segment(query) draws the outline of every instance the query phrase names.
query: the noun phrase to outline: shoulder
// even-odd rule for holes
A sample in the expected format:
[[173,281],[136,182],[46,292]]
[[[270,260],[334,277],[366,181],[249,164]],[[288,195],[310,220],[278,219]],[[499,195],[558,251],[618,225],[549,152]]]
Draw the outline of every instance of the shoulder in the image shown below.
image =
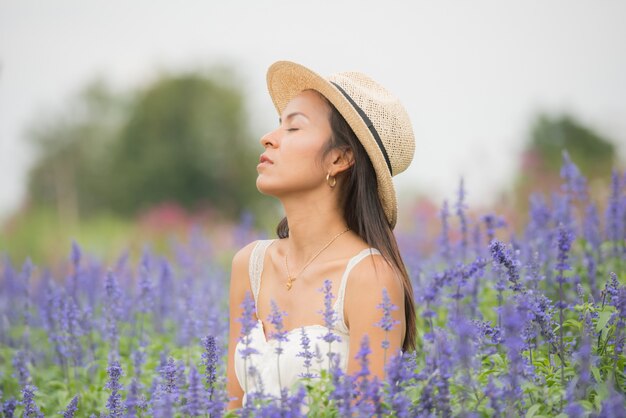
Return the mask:
[[352,276],[351,281],[358,282],[360,286],[387,287],[390,292],[393,287],[402,288],[401,280],[396,270],[391,263],[386,260],[383,255],[377,252],[373,252],[365,257],[365,258],[355,265],[350,274]]
[[232,261],[232,265],[233,269],[238,268],[247,267],[252,252],[255,247],[260,241],[256,240],[248,244],[237,251],[234,255]]
[[350,273],[347,285],[346,298],[346,309],[352,308],[361,309],[374,303],[374,307],[382,301],[383,290],[386,290],[392,302],[397,303],[403,301],[404,293],[401,278],[395,268],[381,255],[377,253],[372,253],[356,264]]
[[257,240],[250,243],[238,250],[233,256],[231,270],[231,289],[236,292],[245,292],[246,290],[250,290],[249,265],[252,253],[260,241]]

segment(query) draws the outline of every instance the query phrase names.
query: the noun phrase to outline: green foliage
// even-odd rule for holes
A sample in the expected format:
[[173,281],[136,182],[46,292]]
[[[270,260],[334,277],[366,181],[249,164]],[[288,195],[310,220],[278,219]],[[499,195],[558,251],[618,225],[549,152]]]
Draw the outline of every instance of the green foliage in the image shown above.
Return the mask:
[[261,148],[249,132],[243,94],[227,71],[210,70],[177,74],[165,74],[153,82],[135,91],[115,94],[101,79],[90,83],[69,104],[64,112],[34,120],[26,134],[37,151],[37,161],[29,175],[28,193],[31,206],[55,207],[62,221],[76,224],[80,219],[104,212],[130,217],[158,203],[174,201],[191,210],[210,208],[230,220],[237,219],[243,210],[258,212],[263,205],[267,206],[267,198],[259,194],[255,187],[256,165]]
[[257,152],[247,130],[243,96],[235,88],[200,74],[192,73],[164,78],[141,92],[118,139],[113,145],[111,179],[113,195],[111,206],[121,213],[132,214],[153,204],[168,200],[176,201],[188,208],[196,207],[205,202],[222,210],[224,214],[237,215],[242,208],[251,207],[258,195],[255,186]]
[[572,159],[579,167],[584,175],[590,178],[609,175],[608,167],[612,167],[615,161],[615,147],[609,139],[605,138],[590,128],[583,125],[572,116],[566,115],[551,117],[547,115],[538,115],[531,128],[531,149],[537,151],[541,159],[550,170],[558,172],[562,162],[562,150],[566,148]]

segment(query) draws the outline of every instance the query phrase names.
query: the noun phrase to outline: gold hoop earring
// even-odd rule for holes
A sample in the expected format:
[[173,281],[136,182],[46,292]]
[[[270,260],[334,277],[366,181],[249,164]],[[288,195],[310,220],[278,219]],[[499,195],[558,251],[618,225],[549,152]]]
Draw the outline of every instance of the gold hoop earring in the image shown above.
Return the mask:
[[326,181],[330,188],[334,188],[336,185],[337,181],[335,176],[331,176],[329,171],[326,177]]

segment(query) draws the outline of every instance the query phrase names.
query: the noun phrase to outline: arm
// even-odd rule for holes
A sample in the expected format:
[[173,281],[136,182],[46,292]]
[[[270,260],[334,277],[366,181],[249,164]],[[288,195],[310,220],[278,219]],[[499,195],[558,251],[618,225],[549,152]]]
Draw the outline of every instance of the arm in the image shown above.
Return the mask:
[[252,294],[250,284],[248,269],[248,265],[251,253],[255,243],[253,242],[237,252],[233,258],[232,264],[230,286],[229,309],[229,333],[228,348],[227,371],[227,390],[229,398],[237,398],[230,401],[227,406],[228,410],[242,407],[243,390],[240,386],[235,373],[234,363],[235,347],[240,336],[241,324],[236,320],[242,316],[242,305],[246,292]]
[[[369,257],[355,266],[351,273],[347,285],[344,306],[346,321],[350,331],[350,342],[347,374],[353,374],[360,369],[359,361],[354,358],[359,351],[361,342],[364,335],[368,335],[371,352],[369,356],[369,367],[371,375],[383,379],[385,372],[385,361],[389,361],[401,349],[406,327],[404,308],[404,293],[401,281],[393,269],[383,257],[377,255]],[[383,316],[382,310],[376,307],[382,303],[383,288],[387,290],[391,302],[399,308],[391,312],[392,318],[399,322],[388,334],[381,328],[375,325]],[[389,342],[386,357],[382,344],[386,338]]]

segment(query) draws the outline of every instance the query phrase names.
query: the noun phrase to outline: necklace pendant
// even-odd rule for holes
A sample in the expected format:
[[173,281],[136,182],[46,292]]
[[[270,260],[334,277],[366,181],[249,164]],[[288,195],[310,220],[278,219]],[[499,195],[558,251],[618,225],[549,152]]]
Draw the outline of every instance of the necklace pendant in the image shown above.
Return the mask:
[[295,279],[294,277],[290,277],[289,276],[288,281],[286,284],[287,290],[290,290],[292,286],[293,282]]

